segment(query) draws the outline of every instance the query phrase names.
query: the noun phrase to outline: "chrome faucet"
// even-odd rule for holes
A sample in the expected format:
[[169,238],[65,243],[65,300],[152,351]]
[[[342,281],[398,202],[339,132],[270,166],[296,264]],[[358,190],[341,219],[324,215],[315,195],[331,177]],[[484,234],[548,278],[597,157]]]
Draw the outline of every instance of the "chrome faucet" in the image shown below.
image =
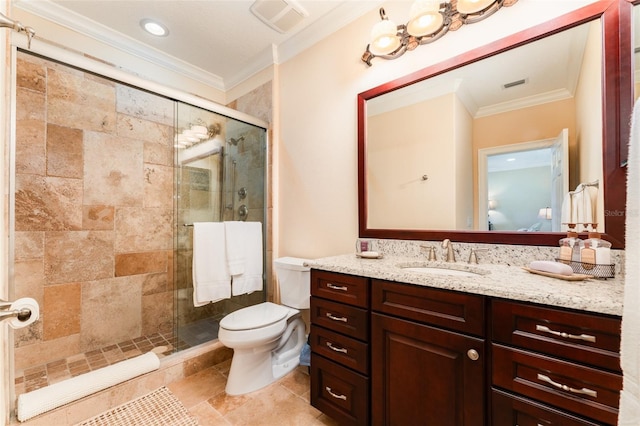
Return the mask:
[[446,255],[446,257],[443,255],[444,260],[447,262],[454,262],[456,261],[455,256],[455,254],[453,250],[453,245],[449,238],[442,241],[442,248],[447,250]]

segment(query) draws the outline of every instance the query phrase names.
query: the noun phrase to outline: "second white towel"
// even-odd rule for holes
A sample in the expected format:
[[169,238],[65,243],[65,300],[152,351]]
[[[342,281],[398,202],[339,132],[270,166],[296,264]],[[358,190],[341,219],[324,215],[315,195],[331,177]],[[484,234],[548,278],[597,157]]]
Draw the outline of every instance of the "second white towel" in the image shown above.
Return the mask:
[[[262,223],[258,222],[242,222],[242,231],[233,237],[234,245],[240,245],[244,252],[244,265],[242,274],[233,274],[232,281],[232,295],[237,295],[255,292],[263,289],[263,256]],[[230,234],[226,238],[231,239]]]

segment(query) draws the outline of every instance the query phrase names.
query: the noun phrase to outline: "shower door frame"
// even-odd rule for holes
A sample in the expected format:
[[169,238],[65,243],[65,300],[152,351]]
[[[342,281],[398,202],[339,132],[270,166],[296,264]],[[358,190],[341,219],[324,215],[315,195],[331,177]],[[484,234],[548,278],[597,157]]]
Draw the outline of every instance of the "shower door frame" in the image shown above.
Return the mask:
[[[134,75],[68,50],[50,44],[43,39],[28,48],[26,37],[18,37],[11,35],[9,52],[4,48],[5,44],[0,48],[0,53],[7,53],[9,60],[0,75],[3,80],[0,84],[6,94],[0,105],[3,123],[0,128],[8,144],[2,147],[15,154],[16,138],[15,132],[16,102],[16,77],[17,53],[19,49],[29,54],[34,54],[97,74],[110,79],[163,96],[172,100],[189,104],[261,128],[265,131],[265,155],[268,155],[269,138],[268,123],[257,118],[206,99]],[[6,325],[0,329],[0,363],[0,387],[0,405],[0,423],[8,420],[14,405],[13,401],[15,397],[13,362],[14,355],[13,334],[8,332]],[[12,195],[15,191],[15,173],[9,173],[4,168],[4,159],[0,171],[4,173],[0,180],[4,183],[5,173],[8,178],[9,199],[8,205],[1,203],[3,210],[8,216],[8,238],[2,238],[4,242],[8,241],[8,247],[0,242],[0,253],[3,257],[2,261],[7,267],[0,278],[0,295],[12,297],[11,284],[13,280],[12,267],[14,261],[11,249],[15,243],[14,207]],[[10,154],[9,172],[15,171],[15,155]],[[265,192],[268,187],[268,177],[265,172]],[[6,237],[4,226],[0,235]],[[10,76],[5,76],[5,70],[10,70]],[[263,225],[266,230],[266,217]]]

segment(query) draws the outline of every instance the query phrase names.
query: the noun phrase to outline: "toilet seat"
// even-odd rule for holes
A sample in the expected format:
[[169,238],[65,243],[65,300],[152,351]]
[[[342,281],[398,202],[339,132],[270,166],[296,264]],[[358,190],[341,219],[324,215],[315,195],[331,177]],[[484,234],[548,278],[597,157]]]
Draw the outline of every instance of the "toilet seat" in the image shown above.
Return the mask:
[[270,302],[266,302],[255,305],[249,306],[233,312],[225,316],[220,322],[220,328],[232,331],[237,331],[250,330],[267,327],[271,325],[279,322],[286,318],[290,313],[291,309],[284,306],[275,304]]

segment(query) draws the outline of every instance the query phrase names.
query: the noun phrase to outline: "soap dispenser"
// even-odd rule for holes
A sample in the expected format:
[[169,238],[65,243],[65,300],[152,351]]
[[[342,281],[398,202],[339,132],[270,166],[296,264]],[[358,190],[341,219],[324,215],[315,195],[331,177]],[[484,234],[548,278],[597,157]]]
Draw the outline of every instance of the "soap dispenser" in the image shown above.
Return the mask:
[[601,239],[601,235],[596,230],[598,225],[594,223],[592,226],[593,231],[588,234],[588,239],[585,240],[583,247],[580,252],[580,260],[583,264],[602,265],[610,265],[611,261],[611,255],[610,251],[611,247],[611,243]]
[[574,231],[575,224],[568,224],[569,230],[566,237],[559,240],[560,251],[559,252],[559,261],[567,263],[571,261],[580,261],[580,243],[581,241],[578,236],[578,233]]

